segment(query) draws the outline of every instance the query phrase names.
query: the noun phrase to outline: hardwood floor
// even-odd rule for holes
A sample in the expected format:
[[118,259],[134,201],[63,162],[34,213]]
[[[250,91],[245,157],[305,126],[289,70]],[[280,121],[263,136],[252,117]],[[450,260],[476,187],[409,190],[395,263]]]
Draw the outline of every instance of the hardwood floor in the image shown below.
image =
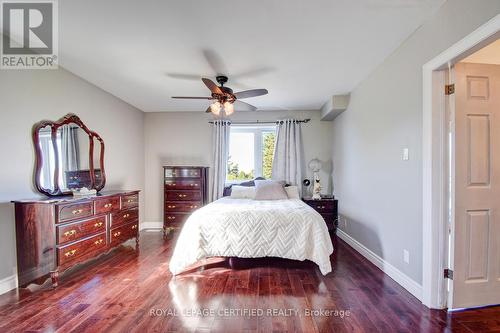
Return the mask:
[[[428,310],[416,299],[342,241],[336,239],[336,250],[332,256],[333,272],[324,278],[313,264],[307,263],[288,266],[272,261],[270,265],[235,271],[227,269],[223,261],[212,260],[203,271],[195,270],[173,278],[168,270],[168,259],[172,251],[173,241],[164,241],[160,232],[142,232],[139,253],[131,245],[117,248],[115,254],[102,257],[93,263],[62,276],[60,286],[54,290],[47,284],[39,288],[18,290],[0,296],[0,332],[240,332],[476,332],[500,331],[500,306],[449,314],[444,311]],[[316,313],[308,314],[305,309],[316,309]],[[255,311],[243,315],[237,311]],[[207,313],[198,313],[199,308]]]

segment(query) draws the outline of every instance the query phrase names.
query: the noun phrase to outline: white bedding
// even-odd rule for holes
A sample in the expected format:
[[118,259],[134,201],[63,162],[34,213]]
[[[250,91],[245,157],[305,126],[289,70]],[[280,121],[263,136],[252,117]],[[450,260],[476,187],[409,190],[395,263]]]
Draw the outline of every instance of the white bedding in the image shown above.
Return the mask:
[[185,223],[179,236],[169,267],[174,275],[181,273],[184,269],[202,259],[210,257],[239,257],[244,258],[267,257],[279,257],[298,260],[311,260],[317,264],[322,274],[325,275],[331,271],[330,256],[333,251],[331,239],[326,225],[321,215],[302,201],[298,199],[260,201],[249,199],[233,199],[224,197],[203,207],[192,213]]

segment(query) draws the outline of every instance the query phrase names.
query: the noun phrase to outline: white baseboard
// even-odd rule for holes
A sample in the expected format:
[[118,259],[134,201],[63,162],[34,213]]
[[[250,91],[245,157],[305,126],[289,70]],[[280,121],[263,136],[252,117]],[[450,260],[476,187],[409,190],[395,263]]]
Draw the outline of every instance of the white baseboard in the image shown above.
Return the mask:
[[422,286],[412,279],[395,267],[367,248],[342,230],[337,229],[337,236],[348,244],[368,260],[376,266],[419,300],[423,299],[422,298]]
[[141,222],[140,225],[139,229],[141,230],[150,229],[162,229],[163,227],[163,223],[161,222]]
[[0,295],[5,293],[13,289],[17,288],[17,275],[14,275],[10,276],[0,280]]

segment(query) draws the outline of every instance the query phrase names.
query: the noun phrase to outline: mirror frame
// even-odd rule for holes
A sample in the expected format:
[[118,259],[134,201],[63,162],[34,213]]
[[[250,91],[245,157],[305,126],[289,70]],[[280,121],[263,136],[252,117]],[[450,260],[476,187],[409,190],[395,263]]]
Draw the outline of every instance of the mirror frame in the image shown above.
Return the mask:
[[[57,145],[57,129],[62,126],[73,123],[77,125],[87,133],[89,137],[89,162],[90,178],[91,184],[90,189],[95,189],[99,192],[105,186],[106,180],[106,175],[104,167],[104,157],[105,147],[103,139],[95,132],[91,130],[83,123],[79,117],[74,114],[70,113],[56,121],[43,120],[37,123],[33,126],[32,135],[35,151],[35,160],[34,179],[35,187],[39,192],[48,196],[54,196],[71,195],[72,191],[61,191],[59,184],[59,179],[58,175],[59,171],[59,159]],[[42,187],[39,181],[43,165],[43,157],[40,145],[39,134],[40,129],[48,126],[51,126],[51,139],[55,157],[58,162],[56,163],[53,176],[54,180],[54,190],[46,189]],[[101,145],[100,160],[101,182],[96,188],[95,184],[94,157],[94,138],[98,140]]]

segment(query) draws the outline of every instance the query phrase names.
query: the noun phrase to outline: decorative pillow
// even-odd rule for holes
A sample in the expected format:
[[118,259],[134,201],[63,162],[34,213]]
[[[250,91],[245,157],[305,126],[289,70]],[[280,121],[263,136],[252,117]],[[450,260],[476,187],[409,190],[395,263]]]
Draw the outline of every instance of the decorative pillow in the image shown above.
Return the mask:
[[299,191],[297,186],[293,186],[291,185],[286,187],[285,186],[285,190],[288,197],[288,199],[300,199]]
[[253,187],[233,185],[231,188],[231,193],[230,198],[237,199],[254,199],[255,197],[255,187]]
[[274,200],[289,199],[284,188],[284,184],[285,183],[271,180],[255,180],[255,200]]

